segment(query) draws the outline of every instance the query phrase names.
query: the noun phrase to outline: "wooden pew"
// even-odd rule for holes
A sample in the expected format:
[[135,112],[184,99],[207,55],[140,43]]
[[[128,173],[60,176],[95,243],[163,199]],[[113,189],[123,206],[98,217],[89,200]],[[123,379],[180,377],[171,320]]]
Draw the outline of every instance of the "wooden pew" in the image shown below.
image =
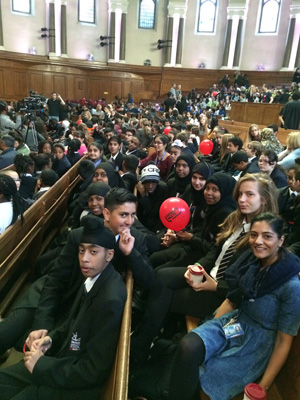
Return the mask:
[[[298,333],[297,337],[294,339],[290,353],[288,358],[272,385],[270,387],[267,394],[268,399],[273,400],[299,400],[300,398],[300,333]],[[187,331],[194,329],[198,326],[199,320],[198,318],[190,316],[185,316]],[[209,400],[209,398],[201,389],[199,400]],[[243,393],[233,398],[233,400],[243,400]]]
[[79,181],[77,170],[79,165],[77,163],[24,213],[24,224],[19,220],[5,231],[0,237],[0,316],[6,311],[25,281],[33,271],[34,264],[37,258],[42,252],[46,250],[52,240],[59,231],[66,215],[68,198],[69,195]]
[[101,400],[127,400],[128,392],[129,361],[130,343],[131,319],[132,292],[133,288],[133,279],[131,270],[127,270],[125,281],[127,293],[127,298],[124,309],[120,334],[114,365],[104,391],[101,396]]
[[33,270],[35,260],[40,251],[42,235],[41,234],[43,227],[43,219],[45,207],[43,201],[33,206],[24,213],[24,224],[20,219],[13,225],[8,228],[0,237],[0,245],[1,249],[0,260],[0,291],[1,295],[0,300],[0,315],[3,315],[19,290]]

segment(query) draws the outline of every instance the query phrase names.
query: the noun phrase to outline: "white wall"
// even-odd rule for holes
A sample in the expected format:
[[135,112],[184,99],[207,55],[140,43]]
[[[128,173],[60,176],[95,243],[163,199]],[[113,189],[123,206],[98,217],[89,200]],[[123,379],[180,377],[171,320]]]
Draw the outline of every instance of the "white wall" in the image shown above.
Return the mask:
[[[245,25],[244,43],[241,53],[240,70],[255,70],[258,63],[264,64],[266,70],[279,70],[282,66],[289,23],[290,13],[289,9],[292,0],[282,0],[282,7],[278,35],[262,36],[256,35],[256,24],[259,0],[250,0],[248,13]],[[197,16],[197,0],[188,0],[188,7],[186,16],[182,57],[182,67],[189,68],[197,68],[202,61],[208,69],[216,69],[221,67],[227,19],[227,12],[228,0],[219,0],[215,35],[202,35],[195,33],[195,28]],[[145,59],[150,59],[153,66],[164,66],[163,50],[157,50],[157,39],[165,39],[167,27],[168,0],[158,0],[155,30],[138,29],[138,0],[130,0],[128,7],[126,36],[127,40],[126,59],[127,64],[143,65]],[[30,46],[36,47],[39,55],[47,55],[48,52],[45,39],[40,38],[40,28],[46,25],[46,7],[45,0],[35,0],[35,16],[24,16],[11,13],[11,0],[1,0],[4,46],[6,50],[16,52],[27,53]],[[67,0],[67,46],[69,58],[86,59],[87,53],[93,53],[96,61],[107,62],[107,47],[101,48],[99,36],[108,34],[108,0],[98,0],[97,20],[95,25],[83,24],[77,22],[77,0]]]
[[289,25],[290,15],[290,8],[291,0],[283,0],[282,3],[281,16],[279,22],[279,29],[277,35],[256,35],[256,24],[258,16],[258,10],[259,2],[256,0],[250,0],[250,3],[247,20],[246,19],[244,42],[243,49],[241,55],[241,59],[240,70],[256,70],[257,65],[260,63],[264,65],[266,70],[280,70],[282,66],[284,55],[285,47]]

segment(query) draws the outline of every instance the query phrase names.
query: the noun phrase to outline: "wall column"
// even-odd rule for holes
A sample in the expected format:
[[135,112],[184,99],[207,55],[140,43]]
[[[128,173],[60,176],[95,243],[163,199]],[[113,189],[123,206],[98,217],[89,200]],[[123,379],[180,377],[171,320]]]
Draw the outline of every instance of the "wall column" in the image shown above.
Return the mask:
[[49,50],[49,56],[52,55],[56,56],[55,34],[56,36],[55,23],[55,6],[54,2],[50,2],[49,5]]
[[111,62],[115,61],[114,53],[115,53],[115,12],[110,12],[109,15],[110,15],[109,24],[109,37],[112,37],[112,39],[109,39],[109,60],[107,61]]
[[242,39],[243,28],[244,24],[244,20],[239,18],[237,36],[236,41],[236,45],[234,55],[233,66],[234,68],[239,66],[240,60],[241,49]]
[[125,62],[126,50],[126,24],[127,20],[128,0],[109,0],[109,37],[112,37],[109,40],[109,58],[108,62]]
[[183,46],[184,24],[186,15],[187,7],[187,0],[169,0],[168,9],[168,13],[167,34],[165,39],[169,40],[169,42],[164,43],[165,49],[163,49],[165,57],[165,66],[174,66],[181,67],[182,54]]
[[176,66],[181,66],[182,56],[183,41],[184,23],[185,19],[180,17],[179,22],[178,41],[177,45],[176,60]]
[[122,13],[121,20],[121,28],[120,47],[120,62],[125,62],[126,50],[126,29],[127,15],[126,13]]
[[221,68],[227,68],[228,62],[229,51],[230,45],[231,34],[232,28],[232,19],[227,19],[226,33],[225,36],[225,42],[223,55],[222,66],[225,66]]
[[298,0],[292,0],[292,4],[290,6],[290,19],[289,28],[286,40],[285,52],[282,66],[281,71],[291,70],[295,68],[298,64],[300,60],[299,38],[300,24],[300,6]]
[[67,3],[63,3],[65,4],[61,4],[61,56],[63,57],[67,57]]
[[222,69],[229,69],[231,68],[238,69],[239,67],[242,45],[243,41],[244,27],[244,21],[246,18],[248,10],[248,6],[249,0],[242,0],[238,2],[230,0],[227,9],[227,24],[225,38],[223,55],[222,64]]
[[0,49],[4,50],[4,43],[3,32],[2,15],[2,4],[1,0],[0,1]]

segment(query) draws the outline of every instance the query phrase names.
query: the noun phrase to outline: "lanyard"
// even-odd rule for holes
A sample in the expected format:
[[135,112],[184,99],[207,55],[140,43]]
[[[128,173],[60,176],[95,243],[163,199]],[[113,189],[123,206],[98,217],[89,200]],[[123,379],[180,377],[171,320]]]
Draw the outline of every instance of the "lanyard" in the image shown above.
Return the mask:
[[166,155],[166,151],[165,151],[162,156],[160,160],[159,161],[158,157],[156,157],[155,164],[156,165],[160,164],[162,161],[165,155]]

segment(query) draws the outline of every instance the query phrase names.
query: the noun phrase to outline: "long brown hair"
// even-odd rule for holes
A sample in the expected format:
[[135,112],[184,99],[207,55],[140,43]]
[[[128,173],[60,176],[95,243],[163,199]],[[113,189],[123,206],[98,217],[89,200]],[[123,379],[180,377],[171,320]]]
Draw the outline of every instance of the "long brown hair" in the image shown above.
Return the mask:
[[[256,182],[258,191],[260,195],[260,201],[261,203],[259,208],[256,212],[255,215],[265,212],[271,212],[277,215],[278,213],[278,207],[277,198],[278,196],[276,187],[272,180],[268,175],[261,173],[257,173],[253,174],[247,174],[238,180],[233,193],[233,198],[238,202],[240,187],[242,183],[247,181]],[[237,228],[241,226],[245,216],[241,212],[239,206],[235,211],[230,214],[220,226],[221,230],[217,237],[216,243],[218,245],[229,237]],[[248,241],[248,237],[246,234],[238,244],[237,247],[244,245]]]

